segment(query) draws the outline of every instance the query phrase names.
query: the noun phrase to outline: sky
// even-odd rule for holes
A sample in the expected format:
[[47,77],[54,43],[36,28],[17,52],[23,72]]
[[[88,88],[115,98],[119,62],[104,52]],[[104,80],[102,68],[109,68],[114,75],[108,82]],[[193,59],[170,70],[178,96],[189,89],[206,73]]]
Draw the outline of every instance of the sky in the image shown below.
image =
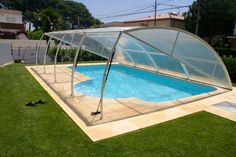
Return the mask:
[[[148,16],[153,16],[155,12],[151,12],[154,10],[154,4],[155,0],[75,0],[75,1],[83,3],[89,10],[95,18],[97,18],[106,23],[108,22],[117,21],[123,21],[128,20],[135,19]],[[178,6],[187,6],[192,4],[194,0],[158,0],[157,11],[158,9],[157,15],[161,13],[172,12],[180,13],[180,14],[188,10],[188,7],[186,7],[178,9],[168,9]],[[132,15],[124,16],[124,14],[132,14],[134,15]],[[165,4],[175,5],[174,6],[170,6]],[[139,13],[141,12],[149,12],[147,13]],[[109,17],[109,16],[113,16],[114,17]],[[133,14],[134,13],[138,13],[137,14]]]

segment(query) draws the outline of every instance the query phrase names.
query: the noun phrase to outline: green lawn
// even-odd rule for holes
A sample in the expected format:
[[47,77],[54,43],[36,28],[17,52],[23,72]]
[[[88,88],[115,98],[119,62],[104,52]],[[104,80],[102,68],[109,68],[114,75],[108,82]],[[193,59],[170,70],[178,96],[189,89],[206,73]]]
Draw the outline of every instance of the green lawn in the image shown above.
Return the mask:
[[[93,143],[67,115],[63,111],[33,78],[21,64],[15,64],[0,69],[0,156],[24,156],[34,157],[41,156],[43,157],[48,156],[53,157],[66,156],[71,157],[76,156],[97,156],[95,157],[104,156],[125,156],[129,157],[136,156],[152,156],[181,157],[187,156],[196,157],[206,156],[234,157],[236,153],[236,123],[206,112],[200,112],[195,114],[137,131],[98,142]],[[29,101],[35,101],[39,99],[44,99],[48,104],[33,108],[23,105]]]

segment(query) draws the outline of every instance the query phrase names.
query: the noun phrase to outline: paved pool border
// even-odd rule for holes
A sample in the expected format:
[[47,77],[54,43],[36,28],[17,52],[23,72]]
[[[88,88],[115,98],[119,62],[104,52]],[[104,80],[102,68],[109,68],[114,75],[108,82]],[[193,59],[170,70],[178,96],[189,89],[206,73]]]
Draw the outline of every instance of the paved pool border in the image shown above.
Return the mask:
[[[101,140],[126,133],[136,130],[164,122],[171,120],[191,114],[197,112],[202,111],[206,111],[223,117],[232,120],[236,122],[236,114],[225,111],[212,106],[217,103],[224,101],[230,101],[236,104],[236,88],[233,88],[233,90],[225,93],[194,101],[187,103],[183,105],[177,106],[159,111],[145,114],[138,116],[133,117],[119,120],[96,125],[92,126],[88,126],[55,92],[48,86],[46,82],[35,73],[32,69],[37,67],[35,66],[26,66],[26,68],[32,75],[49,94],[58,104],[68,115],[84,132],[93,142]],[[59,66],[70,66],[68,65],[56,65]],[[187,101],[183,99],[182,102]],[[89,65],[87,64],[80,64],[83,65]],[[52,64],[48,66],[53,66]],[[100,64],[102,63],[97,63]],[[189,98],[184,98],[187,99]]]

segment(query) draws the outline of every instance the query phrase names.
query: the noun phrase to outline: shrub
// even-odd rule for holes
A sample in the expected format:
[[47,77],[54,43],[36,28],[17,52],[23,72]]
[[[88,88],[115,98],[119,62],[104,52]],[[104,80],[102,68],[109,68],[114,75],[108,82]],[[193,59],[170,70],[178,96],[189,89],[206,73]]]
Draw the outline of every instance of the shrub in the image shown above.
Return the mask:
[[22,60],[20,59],[16,59],[15,58],[14,63],[22,63]]
[[216,40],[217,38],[215,45],[214,43],[214,47],[227,48],[230,46],[229,40],[228,39],[226,35],[219,35],[221,36],[217,36],[217,37]]
[[236,82],[236,58],[232,56],[223,56],[222,59],[228,71],[232,82]]
[[[77,49],[75,48],[71,48],[69,49],[61,49],[59,53],[58,54],[57,58],[57,62],[72,62],[74,59],[75,54]],[[105,59],[101,57],[84,50],[80,50],[80,55],[79,53],[78,61],[101,61],[105,60]],[[54,59],[55,53],[56,55],[57,48],[50,48],[49,51],[48,55],[51,61],[55,60]]]
[[27,35],[29,39],[35,40],[39,40],[41,37],[43,33],[43,30],[37,30],[30,32],[31,31],[27,31]]
[[214,48],[219,55],[219,56],[223,57],[224,56],[231,56],[236,57],[236,49],[230,48]]

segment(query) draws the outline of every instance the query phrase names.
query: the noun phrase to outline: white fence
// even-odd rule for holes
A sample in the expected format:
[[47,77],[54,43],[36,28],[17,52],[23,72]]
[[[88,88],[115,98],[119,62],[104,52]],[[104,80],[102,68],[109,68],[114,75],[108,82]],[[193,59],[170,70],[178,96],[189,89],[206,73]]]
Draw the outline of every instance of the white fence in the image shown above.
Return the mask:
[[1,44],[0,42],[0,66],[13,62],[13,57],[11,53],[11,44]]
[[[10,57],[12,62],[13,61],[16,59],[20,59],[24,61],[28,64],[35,64],[36,58],[36,52],[40,42],[39,40],[0,40],[0,65],[1,65],[6,62],[9,62]],[[38,62],[39,64],[43,64],[43,58],[46,48],[46,40],[42,40],[41,43],[38,56]],[[53,41],[49,44],[52,46],[54,46],[55,45]],[[47,57],[47,61],[48,63],[48,59]]]

